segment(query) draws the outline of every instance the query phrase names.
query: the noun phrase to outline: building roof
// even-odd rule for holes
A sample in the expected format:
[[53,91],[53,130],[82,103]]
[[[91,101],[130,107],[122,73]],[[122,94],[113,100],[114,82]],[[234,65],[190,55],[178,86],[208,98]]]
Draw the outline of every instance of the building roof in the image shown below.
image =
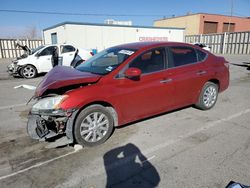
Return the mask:
[[172,19],[184,17],[198,15],[212,15],[221,16],[230,17],[234,17],[244,19],[250,19],[250,17],[242,17],[236,16],[224,15],[220,14],[206,13],[192,13],[194,14],[190,14],[179,16],[164,18],[155,20],[153,21],[158,21]]
[[93,23],[77,22],[73,22],[65,21],[67,22],[63,22],[52,26],[44,29],[42,30],[45,31],[56,28],[57,27],[65,25],[78,25],[95,26],[103,26],[114,27],[118,27],[135,28],[141,28],[158,29],[170,29],[181,30],[185,30],[185,28],[169,27],[162,27],[146,26],[138,26],[134,25],[130,26],[126,25],[113,25],[107,24]]

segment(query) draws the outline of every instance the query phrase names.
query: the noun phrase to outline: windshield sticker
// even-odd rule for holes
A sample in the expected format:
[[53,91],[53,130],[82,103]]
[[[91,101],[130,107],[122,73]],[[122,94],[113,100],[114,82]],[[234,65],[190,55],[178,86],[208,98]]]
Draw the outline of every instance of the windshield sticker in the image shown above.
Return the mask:
[[107,71],[111,72],[113,68],[113,67],[110,66],[106,68],[106,72]]
[[125,50],[120,50],[118,53],[129,55],[129,56],[133,54],[134,52],[135,51]]

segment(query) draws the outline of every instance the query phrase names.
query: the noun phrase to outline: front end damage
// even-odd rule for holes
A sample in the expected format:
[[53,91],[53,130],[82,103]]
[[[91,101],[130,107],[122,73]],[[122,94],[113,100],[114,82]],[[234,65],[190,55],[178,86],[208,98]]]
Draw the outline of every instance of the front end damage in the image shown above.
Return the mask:
[[16,47],[19,49],[21,49],[25,52],[19,57],[15,58],[9,66],[7,66],[7,71],[10,75],[15,76],[23,76],[20,73],[20,71],[22,67],[22,66],[18,64],[19,61],[23,59],[28,58],[28,56],[32,54],[32,52],[30,48],[29,48],[25,45],[21,45],[21,44],[17,42],[16,45]]
[[73,143],[73,135],[72,130],[75,117],[77,114],[78,110],[74,109],[72,110],[66,110],[68,111],[60,110],[55,110],[51,111],[51,110],[35,112],[31,111],[28,117],[27,127],[27,131],[30,137],[37,140],[46,141],[51,139],[60,137],[65,136],[68,138],[68,143]]
[[68,139],[68,143],[72,143],[74,141],[73,130],[74,130],[73,125],[79,110],[79,106],[77,105],[68,107],[62,104],[69,102],[73,99],[70,96],[70,92],[73,92],[75,89],[87,87],[95,83],[97,83],[101,76],[90,73],[82,72],[76,70],[69,67],[58,66],[49,71],[44,78],[37,87],[33,97],[37,102],[33,105],[28,117],[27,131],[31,138],[44,141],[49,140],[55,140],[65,135]]
[[21,76],[20,73],[22,66],[18,65],[18,61],[16,60],[14,60],[8,67],[7,65],[7,70],[10,75],[15,76]]

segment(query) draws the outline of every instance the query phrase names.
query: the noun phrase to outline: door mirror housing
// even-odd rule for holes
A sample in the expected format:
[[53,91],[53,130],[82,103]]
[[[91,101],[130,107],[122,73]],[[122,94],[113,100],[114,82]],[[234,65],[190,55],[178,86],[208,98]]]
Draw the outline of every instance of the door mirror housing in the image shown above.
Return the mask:
[[142,73],[140,69],[132,67],[133,68],[128,68],[125,72],[125,77],[129,79],[135,80],[139,80],[140,77]]

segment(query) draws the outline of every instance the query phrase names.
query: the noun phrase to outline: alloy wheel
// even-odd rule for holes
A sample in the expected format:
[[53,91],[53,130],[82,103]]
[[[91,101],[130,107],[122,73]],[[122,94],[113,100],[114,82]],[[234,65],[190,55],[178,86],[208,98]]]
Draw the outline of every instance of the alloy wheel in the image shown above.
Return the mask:
[[83,120],[80,126],[80,134],[83,139],[87,142],[96,142],[102,139],[107,133],[109,129],[109,122],[108,118],[104,113],[100,112],[95,112],[86,116]]
[[214,105],[214,104],[216,101],[217,95],[217,91],[215,87],[211,85],[205,89],[203,96],[203,102],[206,107],[209,108]]
[[24,67],[22,71],[22,75],[26,78],[31,78],[35,77],[36,73],[36,69],[32,66],[30,65],[28,65]]

